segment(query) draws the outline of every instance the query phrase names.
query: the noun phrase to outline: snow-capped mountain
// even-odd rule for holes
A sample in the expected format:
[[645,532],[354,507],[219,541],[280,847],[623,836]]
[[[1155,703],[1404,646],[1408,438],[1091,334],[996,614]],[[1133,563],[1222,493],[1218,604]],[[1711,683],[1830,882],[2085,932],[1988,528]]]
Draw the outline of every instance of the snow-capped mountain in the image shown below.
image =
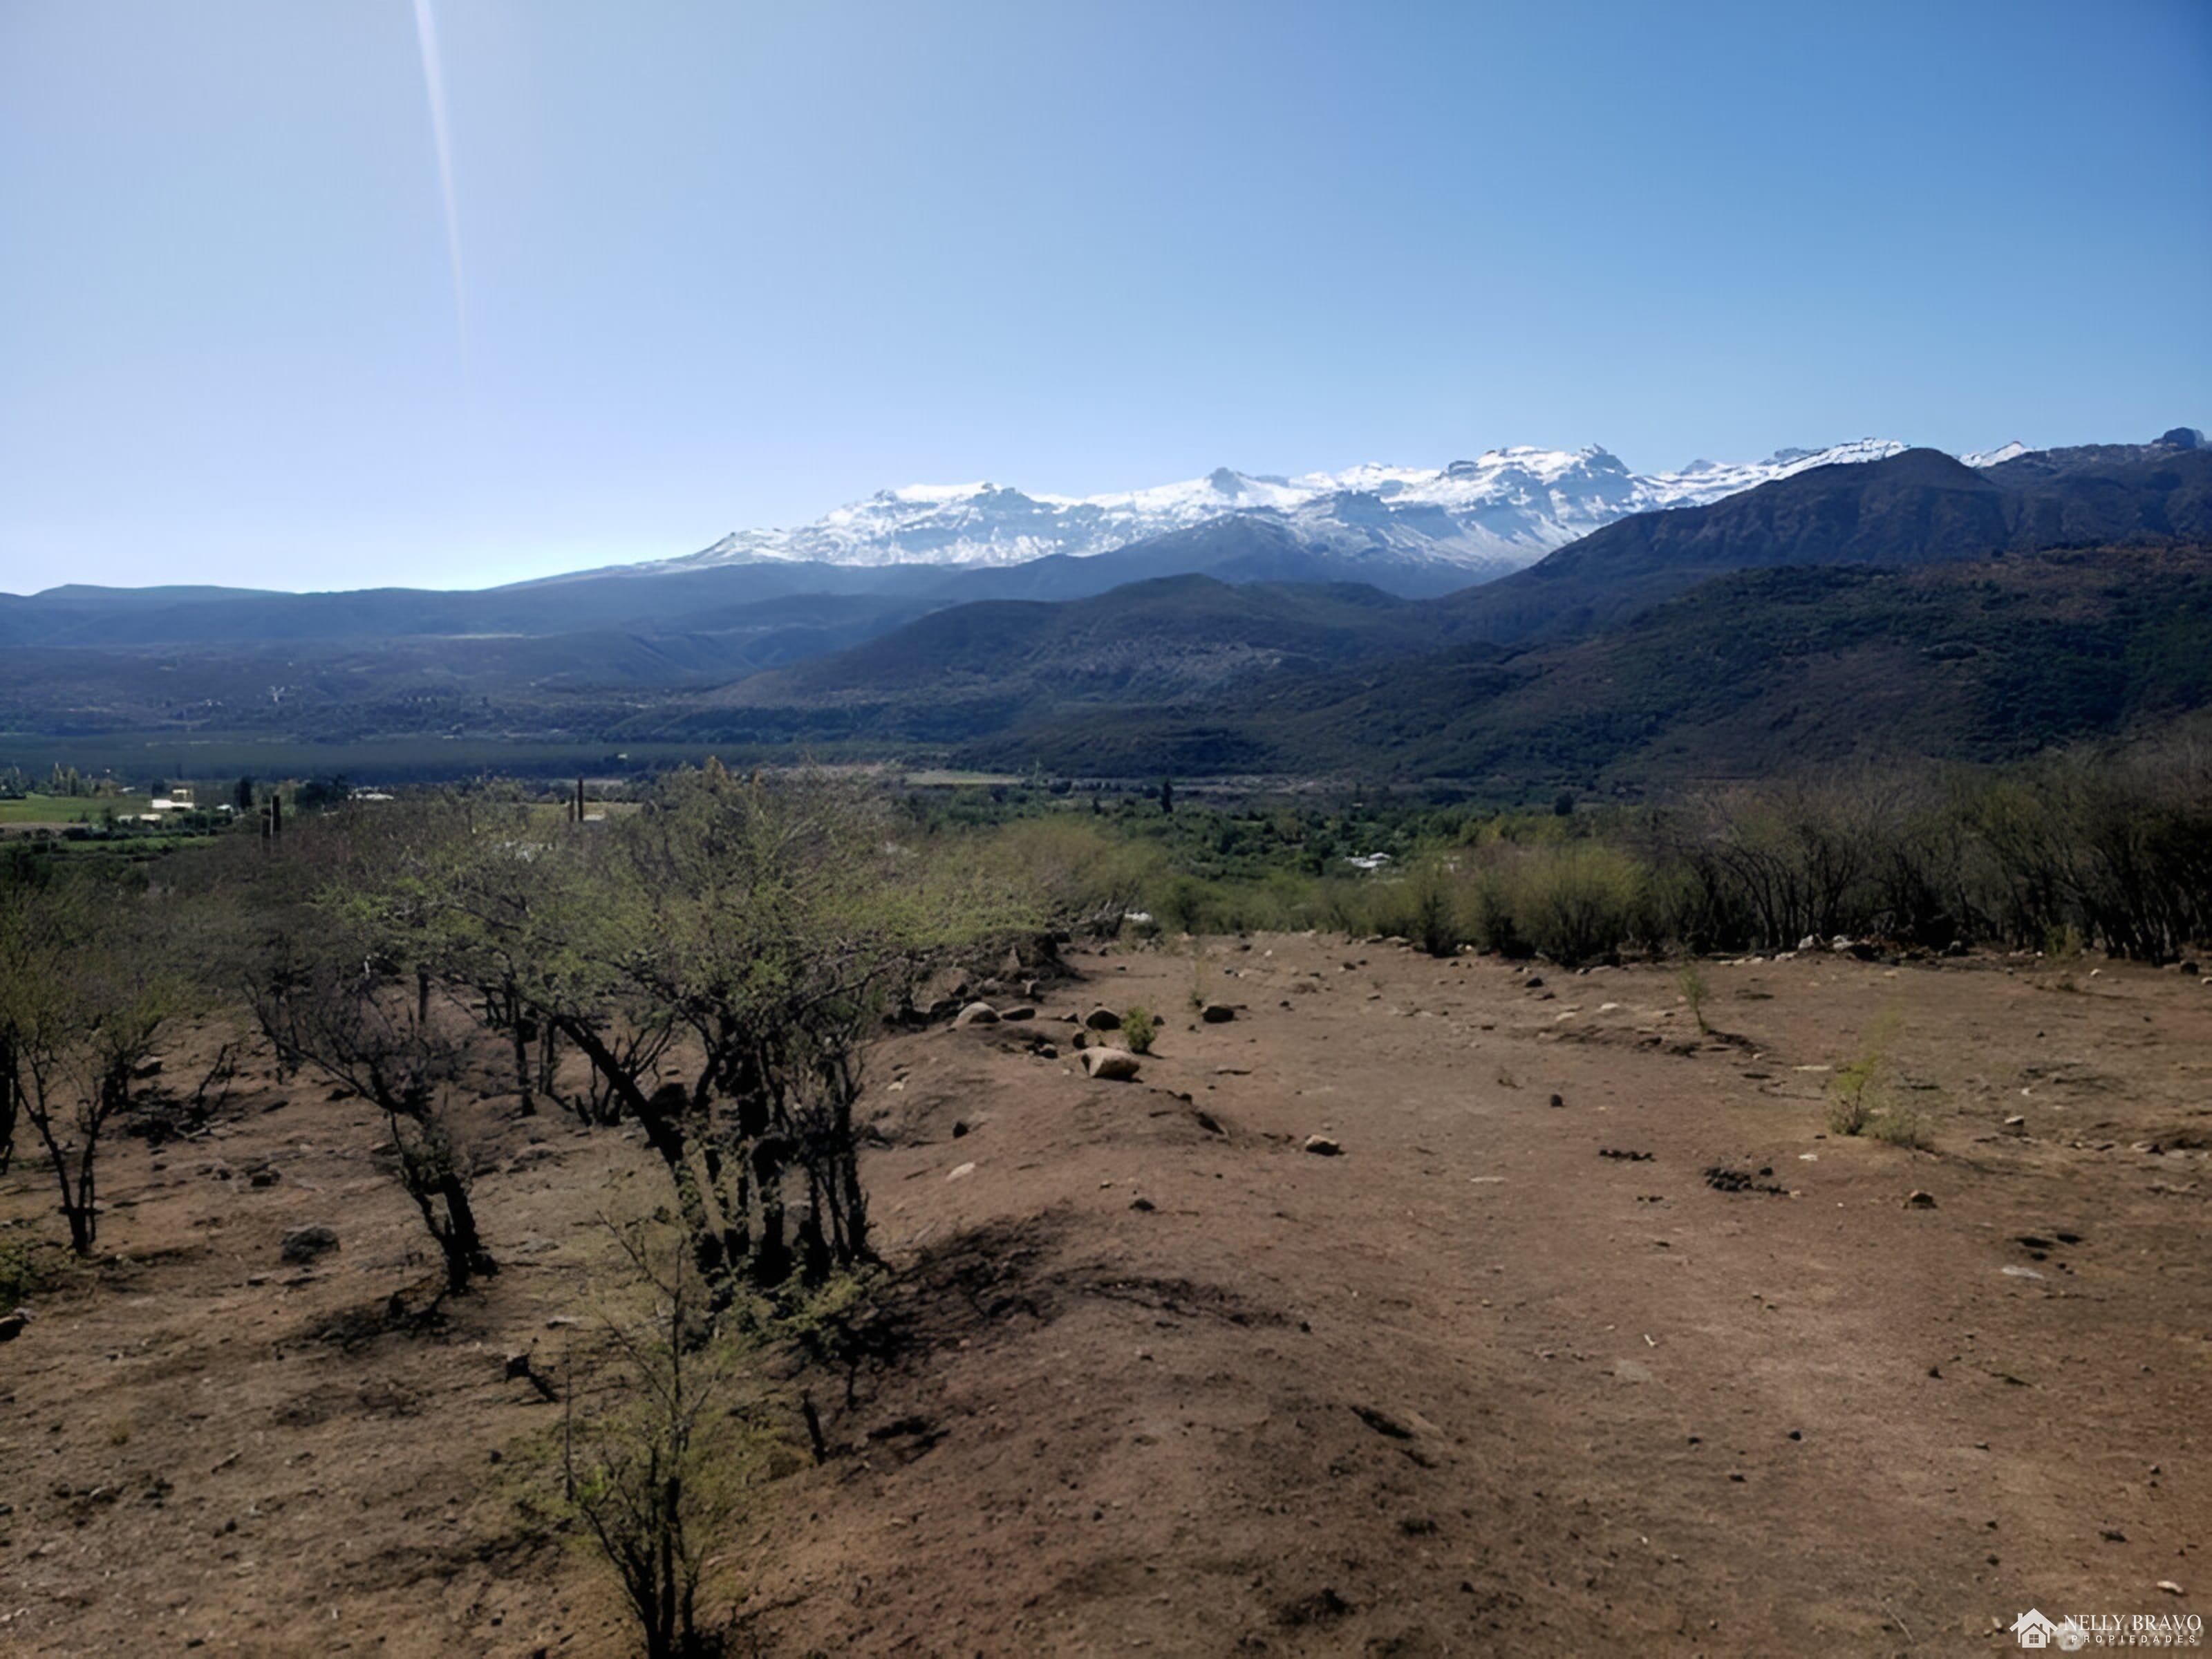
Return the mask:
[[[1373,464],[1290,477],[1218,470],[1201,478],[1142,489],[1079,497],[1031,494],[991,483],[911,486],[883,491],[798,528],[735,532],[694,555],[629,568],[645,573],[772,561],[812,561],[844,565],[1014,565],[1053,554],[1088,556],[1231,514],[1275,514],[1315,545],[1341,552],[1436,561],[1498,574],[1523,566],[1614,520],[1650,510],[1701,504],[1817,466],[1883,459],[1906,447],[1895,441],[1867,439],[1818,450],[1784,449],[1758,463],[1695,461],[1678,471],[1639,476],[1601,447],[1571,452],[1513,447],[1433,469]],[[1993,465],[2021,452],[2014,445],[1966,459],[1971,465]]]

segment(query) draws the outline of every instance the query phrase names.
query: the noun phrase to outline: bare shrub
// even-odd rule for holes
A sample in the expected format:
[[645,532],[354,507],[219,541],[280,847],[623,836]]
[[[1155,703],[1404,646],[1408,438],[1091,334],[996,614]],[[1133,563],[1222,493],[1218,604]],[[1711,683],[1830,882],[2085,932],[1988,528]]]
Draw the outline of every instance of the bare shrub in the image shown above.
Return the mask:
[[701,1604],[716,1584],[714,1550],[732,1529],[764,1441],[738,1392],[748,1369],[741,1340],[707,1330],[709,1297],[688,1249],[660,1243],[647,1226],[614,1228],[628,1283],[612,1300],[603,1323],[603,1358],[581,1378],[568,1376],[559,1456],[563,1507],[615,1574],[649,1659],[690,1659],[720,1648]]
[[1710,995],[1710,988],[1701,973],[1693,966],[1685,968],[1678,976],[1677,983],[1700,1035],[1710,1035],[1711,1029],[1705,1016],[1705,1008]]

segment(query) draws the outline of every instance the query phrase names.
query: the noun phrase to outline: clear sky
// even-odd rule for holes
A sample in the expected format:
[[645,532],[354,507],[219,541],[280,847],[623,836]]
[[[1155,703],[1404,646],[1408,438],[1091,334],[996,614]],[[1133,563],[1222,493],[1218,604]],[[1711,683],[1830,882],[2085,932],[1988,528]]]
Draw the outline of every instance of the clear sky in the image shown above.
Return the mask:
[[[0,0],[0,590],[64,582],[464,586],[696,549],[733,527],[799,522],[885,484],[975,479],[1078,494],[1239,469],[1289,472],[1375,459],[1432,465],[1502,444],[1604,445],[1640,469],[1875,434],[1955,448],[2147,437],[2212,417],[2212,12],[2208,0],[1863,0],[1855,4],[1125,3],[777,4],[698,0]],[[427,18],[443,71],[445,167],[419,26]]]

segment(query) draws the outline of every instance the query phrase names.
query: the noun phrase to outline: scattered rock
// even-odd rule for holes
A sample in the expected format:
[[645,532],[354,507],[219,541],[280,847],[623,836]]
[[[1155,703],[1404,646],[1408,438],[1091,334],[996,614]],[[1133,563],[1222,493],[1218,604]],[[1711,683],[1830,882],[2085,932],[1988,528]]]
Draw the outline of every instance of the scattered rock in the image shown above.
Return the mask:
[[1531,975],[1522,983],[1525,989],[1540,989],[1546,983],[1540,975]]
[[1142,1212],[1152,1212],[1156,1208],[1154,1203],[1147,1198],[1139,1196],[1133,1199],[1129,1206],[1132,1211]]
[[1923,1189],[1915,1189],[1908,1194],[1904,1201],[1906,1207],[1924,1208],[1937,1208],[1937,1201],[1933,1194]]
[[252,1170],[248,1176],[248,1186],[256,1188],[264,1188],[273,1186],[280,1178],[280,1172],[275,1165],[265,1164]]
[[2157,1580],[2155,1587],[2160,1590],[2177,1596],[2185,1595],[2185,1592],[2182,1586],[2173,1581],[2168,1580]]
[[291,1229],[282,1237],[281,1257],[286,1262],[299,1265],[311,1263],[324,1255],[340,1248],[340,1242],[334,1230],[325,1224],[315,1224]]
[[1549,1097],[1549,1107],[1555,1109],[1564,1109],[1565,1105],[1563,1096],[1555,1092]]
[[957,1166],[948,1173],[946,1179],[948,1182],[963,1179],[972,1175],[977,1167],[974,1162],[968,1162]]
[[1236,1018],[1236,1009],[1228,1004],[1210,1002],[1205,1004],[1201,1011],[1201,1021],[1209,1024],[1221,1024],[1232,1022]]
[[1011,1022],[1020,1022],[1034,1020],[1036,1012],[1033,1006],[1019,1005],[1000,1011],[998,1018],[1003,1021]]
[[1092,1008],[1084,1018],[1083,1024],[1087,1029],[1096,1031],[1110,1031],[1121,1029],[1122,1023],[1121,1016],[1110,1008],[1102,1006]]
[[2032,1268],[2008,1265],[2002,1267],[2001,1272],[2006,1276],[2031,1280],[2040,1281],[2045,1280],[2045,1275]]
[[1139,1063],[1136,1057],[1127,1050],[1103,1047],[1095,1047],[1083,1050],[1083,1063],[1091,1078],[1103,1080],[1134,1080],[1139,1073]]
[[1316,1133],[1309,1135],[1303,1144],[1303,1151],[1318,1156],[1331,1157],[1342,1155],[1344,1150],[1340,1142],[1329,1136]]
[[1655,1154],[1647,1151],[1607,1148],[1601,1147],[1597,1156],[1609,1159],[1639,1163],[1653,1161]]
[[954,1020],[955,1028],[965,1028],[969,1026],[1000,1023],[1000,1018],[999,1012],[988,1002],[975,1000],[963,1008]]
[[1376,1432],[1389,1438],[1407,1440],[1413,1438],[1417,1431],[1412,1424],[1384,1410],[1364,1405],[1354,1405],[1350,1408],[1365,1425]]
[[29,1322],[30,1316],[27,1310],[19,1307],[4,1316],[0,1316],[0,1344],[12,1340],[24,1330]]

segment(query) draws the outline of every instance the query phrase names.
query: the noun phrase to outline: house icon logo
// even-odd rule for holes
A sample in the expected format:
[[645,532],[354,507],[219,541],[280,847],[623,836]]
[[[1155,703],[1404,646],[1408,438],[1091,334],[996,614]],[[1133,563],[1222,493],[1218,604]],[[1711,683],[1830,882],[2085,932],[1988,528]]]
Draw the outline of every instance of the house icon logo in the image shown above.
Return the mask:
[[2042,1650],[2054,1646],[2066,1652],[2078,1651],[2087,1644],[2087,1633],[2073,1618],[2057,1623],[2033,1607],[2015,1620],[2010,1629],[2022,1649]]

